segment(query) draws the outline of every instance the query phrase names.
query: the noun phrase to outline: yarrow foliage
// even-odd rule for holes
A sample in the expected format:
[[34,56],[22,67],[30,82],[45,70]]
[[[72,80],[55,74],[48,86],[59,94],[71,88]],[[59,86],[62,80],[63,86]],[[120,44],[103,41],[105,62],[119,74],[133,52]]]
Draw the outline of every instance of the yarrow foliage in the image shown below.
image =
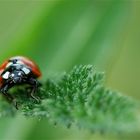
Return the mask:
[[[94,66],[88,65],[79,65],[81,66],[76,66],[68,73],[63,73],[60,77],[55,79],[53,78],[47,79],[46,81],[38,92],[38,96],[41,98],[41,102],[37,103],[32,99],[27,99],[26,93],[27,91],[22,87],[14,89],[14,94],[18,100],[19,104],[21,105],[19,111],[27,117],[32,117],[45,118],[45,117],[54,122],[58,123],[62,123],[68,126],[75,124],[80,127],[88,129],[92,131],[109,132],[129,132],[136,131],[138,126],[138,117],[137,119],[138,107],[137,102],[126,96],[122,95],[122,94],[107,88],[104,85],[104,73],[96,72],[93,67]],[[14,115],[17,111],[6,103],[1,103],[0,110],[0,115],[3,116]]]

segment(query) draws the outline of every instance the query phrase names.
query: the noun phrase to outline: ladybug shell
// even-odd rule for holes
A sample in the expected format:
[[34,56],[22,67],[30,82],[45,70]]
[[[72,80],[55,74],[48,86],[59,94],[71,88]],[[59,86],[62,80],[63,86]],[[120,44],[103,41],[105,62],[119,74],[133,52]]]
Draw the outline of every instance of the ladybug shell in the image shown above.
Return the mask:
[[[40,77],[41,75],[41,73],[38,67],[33,61],[26,57],[22,56],[14,56],[16,57],[12,57],[5,61],[0,67],[0,75],[2,74],[2,73],[5,69],[10,60],[12,60],[16,59],[22,62],[30,68],[31,68],[31,70],[35,77]],[[0,77],[0,84],[1,84],[3,79],[2,79],[1,75]]]

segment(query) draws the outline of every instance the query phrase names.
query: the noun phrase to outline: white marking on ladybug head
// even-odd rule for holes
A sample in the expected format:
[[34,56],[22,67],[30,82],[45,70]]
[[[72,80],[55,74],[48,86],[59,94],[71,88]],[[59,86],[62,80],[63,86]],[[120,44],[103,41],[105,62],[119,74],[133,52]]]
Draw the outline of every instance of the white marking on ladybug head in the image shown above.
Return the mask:
[[19,77],[21,74],[21,72],[19,72],[18,75]]
[[6,79],[10,78],[9,77],[10,72],[8,71],[2,75],[2,78]]
[[28,68],[24,67],[22,69],[25,74],[29,74],[30,72],[30,70]]
[[13,73],[10,75],[13,77],[16,75]]

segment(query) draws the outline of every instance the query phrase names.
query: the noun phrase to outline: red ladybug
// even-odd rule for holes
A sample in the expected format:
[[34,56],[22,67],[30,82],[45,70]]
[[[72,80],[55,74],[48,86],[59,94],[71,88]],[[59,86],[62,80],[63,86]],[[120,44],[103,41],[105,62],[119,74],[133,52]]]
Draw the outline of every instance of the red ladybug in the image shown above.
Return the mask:
[[12,57],[5,61],[0,67],[0,90],[6,98],[7,100],[11,102],[12,101],[16,107],[17,109],[17,101],[16,103],[14,99],[8,92],[8,90],[12,87],[16,85],[24,84],[28,84],[31,85],[32,90],[30,94],[31,97],[37,100],[38,100],[34,95],[34,94],[40,85],[39,81],[36,79],[41,76],[41,73],[38,67],[33,61],[26,57],[20,56],[14,56],[16,57]]

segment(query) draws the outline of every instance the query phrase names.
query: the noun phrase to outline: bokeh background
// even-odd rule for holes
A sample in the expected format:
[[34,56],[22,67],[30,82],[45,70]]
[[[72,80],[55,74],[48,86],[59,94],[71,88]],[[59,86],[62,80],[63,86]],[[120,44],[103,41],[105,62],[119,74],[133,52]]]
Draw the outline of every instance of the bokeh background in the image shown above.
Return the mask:
[[[1,63],[10,56],[19,55],[24,55],[30,57],[39,64],[43,74],[42,80],[44,80],[50,75],[61,72],[70,70],[74,65],[83,64],[92,64],[97,70],[106,72],[106,85],[123,93],[137,99],[140,99],[140,52],[140,1],[138,0],[61,0],[21,0],[17,1],[11,0],[0,0],[0,63]],[[69,129],[62,126],[55,126],[51,124],[46,120],[26,119],[20,115],[14,118],[6,118],[0,119],[0,140],[47,140],[45,139],[54,140],[105,140],[136,139],[134,140],[140,139],[140,134],[117,135],[111,134],[102,135],[98,133],[93,133],[83,130],[78,129],[73,126]]]

